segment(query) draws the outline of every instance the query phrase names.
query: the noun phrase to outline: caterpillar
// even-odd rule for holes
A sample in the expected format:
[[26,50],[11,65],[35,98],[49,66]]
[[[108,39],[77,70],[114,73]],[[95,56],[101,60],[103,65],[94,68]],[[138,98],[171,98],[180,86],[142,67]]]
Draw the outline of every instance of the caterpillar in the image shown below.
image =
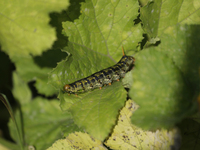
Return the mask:
[[66,84],[64,87],[64,92],[71,94],[73,94],[77,95],[78,93],[82,93],[87,91],[92,90],[96,88],[100,88],[100,89],[105,85],[112,85],[110,84],[114,81],[119,81],[121,77],[122,78],[125,77],[126,72],[130,71],[132,68],[134,64],[135,58],[131,56],[127,56],[125,55],[123,47],[122,46],[122,51],[123,55],[119,62],[113,66],[110,67],[102,70],[91,75],[87,77],[74,82],[70,84]]

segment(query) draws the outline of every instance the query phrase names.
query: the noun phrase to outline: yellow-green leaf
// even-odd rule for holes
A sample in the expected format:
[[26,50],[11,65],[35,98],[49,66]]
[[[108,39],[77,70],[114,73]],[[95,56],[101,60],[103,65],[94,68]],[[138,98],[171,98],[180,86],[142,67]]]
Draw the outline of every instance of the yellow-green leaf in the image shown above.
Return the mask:
[[124,150],[136,150],[140,149],[149,150],[153,149],[156,150],[161,150],[159,149],[167,150],[173,147],[173,146],[177,148],[177,147],[181,145],[177,145],[180,139],[178,133],[177,129],[166,130],[162,129],[154,131],[145,131],[138,127],[132,124],[131,123],[130,118],[133,113],[134,116],[134,112],[138,109],[138,105],[133,102],[132,100],[127,100],[126,105],[121,111],[119,116],[118,123],[115,127],[113,132],[110,138],[106,141],[106,145],[110,147],[111,149]]

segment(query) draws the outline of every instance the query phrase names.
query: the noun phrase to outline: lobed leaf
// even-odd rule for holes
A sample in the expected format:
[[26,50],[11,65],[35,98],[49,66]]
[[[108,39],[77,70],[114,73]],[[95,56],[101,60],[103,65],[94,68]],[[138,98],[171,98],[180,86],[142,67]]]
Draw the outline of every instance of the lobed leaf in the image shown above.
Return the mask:
[[149,48],[141,52],[136,56],[136,60],[135,67],[133,73],[133,82],[132,87],[129,92],[131,98],[141,107],[134,114],[131,119],[134,124],[146,129],[168,128],[173,127],[176,123],[180,122],[183,118],[193,113],[196,109],[196,103],[192,102],[193,98],[192,91],[189,86],[180,70],[176,67],[171,59],[164,54],[160,52],[153,48]]
[[28,86],[29,85],[25,83],[15,71],[13,74],[13,88],[12,93],[13,91],[13,97],[14,95],[15,99],[17,99],[20,104],[23,105],[30,102],[32,98],[31,92]]
[[[160,8],[162,5],[162,1],[160,0],[156,2],[152,1],[149,1],[149,3],[141,8],[140,11],[141,9],[141,17],[140,17],[143,23],[143,27],[146,33],[152,38],[156,38],[158,33],[160,17],[160,13],[161,9]],[[150,14],[152,15],[149,15]]]
[[154,131],[145,131],[138,127],[132,124],[130,118],[132,114],[134,115],[135,111],[138,109],[138,105],[133,102],[132,100],[128,100],[126,103],[125,107],[121,110],[117,125],[116,125],[112,134],[106,142],[105,144],[111,148],[111,149],[115,149],[122,150],[120,149],[126,150],[130,149],[134,150],[143,149],[153,149],[157,150],[164,149],[171,149],[172,147],[176,149],[180,146],[180,143],[176,143],[176,142],[180,142],[180,137],[177,129],[165,130],[163,129]]
[[66,96],[62,94],[58,95],[61,100],[61,106],[62,110],[69,110],[72,114],[75,122],[79,127],[84,128],[86,129],[89,134],[96,138],[100,140],[102,140],[107,137],[113,125],[115,124],[116,118],[118,114],[118,110],[123,107],[125,101],[126,93],[122,86],[121,87],[121,83],[117,82],[118,83],[113,83],[113,85],[111,86],[107,86],[104,88],[100,90],[99,89],[79,95],[77,97],[74,95],[68,95]]
[[[19,125],[21,119],[23,119],[23,128],[25,141],[28,146],[33,146],[37,148],[38,150],[42,150],[48,147],[56,140],[62,137],[61,132],[61,126],[67,122],[71,122],[71,114],[68,112],[63,113],[60,109],[59,106],[59,101],[55,100],[47,101],[47,100],[43,98],[37,97],[32,101],[22,106],[21,109],[23,115],[22,117],[24,118],[21,118],[19,110],[16,113],[16,119]],[[18,136],[17,138],[15,133],[16,133],[13,122],[9,121],[9,126],[12,137],[16,142],[18,138]]]
[[[86,3],[82,3],[81,12],[82,13],[79,18],[73,22],[69,22],[63,23],[63,29],[64,27],[63,33],[69,37],[69,42],[80,44],[78,45],[83,45],[88,48],[101,55],[105,55],[109,56],[115,60],[120,60],[118,59],[122,56],[121,49],[122,44],[125,49],[134,49],[138,46],[138,42],[142,41],[142,31],[140,25],[134,25],[133,21],[138,15],[138,10],[139,6],[137,0],[131,1],[119,1],[121,0],[113,1],[109,1],[111,0],[101,2],[101,1],[86,1]],[[75,50],[78,52],[78,49]]]
[[[135,113],[138,117],[138,120],[136,116],[132,119],[143,127],[149,129],[163,126],[167,128],[174,125],[176,122],[180,122],[183,118],[195,112],[196,110],[196,96],[199,92],[200,84],[199,74],[198,72],[200,65],[200,56],[198,51],[200,35],[198,16],[194,22],[191,18],[199,15],[199,3],[196,1],[181,0],[183,1],[173,1],[169,0],[167,1],[151,2],[141,9],[141,18],[144,23],[144,29],[151,38],[149,42],[152,43],[156,42],[159,37],[161,42],[155,49],[153,48],[148,49],[138,54],[139,57],[136,56],[136,63],[135,70],[133,74],[133,78],[134,82],[130,93],[133,97],[132,98],[142,107]],[[152,123],[148,128],[147,122],[151,122],[153,118],[159,123],[156,125]],[[146,114],[144,118],[139,118],[139,114],[142,115]],[[162,54],[160,53],[166,53],[166,57]],[[187,6],[191,8],[186,10]],[[163,121],[164,123],[158,124]]]
[[[23,82],[36,81],[35,84],[35,86],[40,94],[43,94],[47,96],[51,96],[57,92],[54,87],[53,87],[50,85],[48,85],[48,74],[51,70],[52,63],[51,65],[49,62],[47,66],[44,62],[45,59],[51,59],[51,62],[55,62],[52,60],[52,57],[43,57],[43,61],[37,59],[31,56],[24,57],[20,56],[15,56],[15,58],[13,59],[15,62],[17,74],[19,75],[22,81]],[[54,55],[57,55],[54,57],[57,57],[58,52],[54,51]],[[55,65],[57,63],[53,64]],[[43,66],[41,65],[42,63],[43,65]]]
[[176,0],[178,1],[171,0],[163,1],[165,0],[160,0],[158,1],[151,1],[145,6],[141,8],[141,19],[144,25],[144,29],[151,38],[156,38],[158,35],[159,39],[160,37],[166,29],[172,26],[179,24],[199,24],[200,22],[200,8],[200,4],[198,0]]
[[200,88],[200,80],[199,76],[200,58],[199,48],[200,44],[199,42],[200,38],[200,25],[176,25],[166,29],[164,33],[161,35],[162,41],[163,42],[159,45],[158,50],[163,52],[167,54],[170,58],[172,58],[175,63],[176,66],[182,71],[184,75],[190,83],[190,88],[192,88],[194,92]]
[[0,32],[1,36],[0,37],[0,42],[4,51],[9,54],[11,59],[17,55],[20,56],[27,56],[31,53],[33,55],[41,55],[43,51],[44,51],[51,47],[53,42],[56,40],[56,36],[55,31],[50,25],[48,25],[50,19],[48,13],[55,11],[59,12],[65,8],[69,5],[68,1],[64,0],[57,2],[51,0],[47,2],[35,1],[28,1],[24,0],[16,1],[10,1],[2,0],[0,3],[0,26],[1,24]]

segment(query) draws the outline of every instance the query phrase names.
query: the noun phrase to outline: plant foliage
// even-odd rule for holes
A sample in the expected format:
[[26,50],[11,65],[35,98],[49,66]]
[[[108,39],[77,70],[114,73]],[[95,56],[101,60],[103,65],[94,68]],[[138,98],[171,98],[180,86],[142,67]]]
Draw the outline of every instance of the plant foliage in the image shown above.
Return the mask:
[[[31,1],[23,0],[10,2],[3,0],[0,3],[0,41],[2,53],[6,53],[11,61],[15,65],[15,69],[12,73],[12,94],[18,105],[14,112],[5,96],[1,95],[0,97],[9,111],[12,118],[8,124],[10,135],[15,142],[14,144],[0,137],[0,148],[15,149],[27,149],[34,148],[38,150],[49,149],[49,150],[68,149],[152,149],[180,149],[185,150],[194,147],[195,150],[199,149],[199,129],[200,115],[198,111],[198,103],[200,107],[200,50],[200,4],[199,0],[131,0],[108,0],[100,1],[96,0],[74,1],[63,0],[57,1]],[[101,90],[97,89],[77,95],[69,95],[63,91],[63,86],[88,76],[96,72],[111,66],[118,62],[122,56],[122,46],[124,47],[126,55],[134,56],[136,60],[134,68],[119,82],[115,82],[110,86],[104,86]],[[4,55],[0,55],[1,67],[4,63]],[[7,78],[2,71],[0,82]],[[180,145],[181,135],[184,143]],[[190,136],[182,134],[187,132]]]

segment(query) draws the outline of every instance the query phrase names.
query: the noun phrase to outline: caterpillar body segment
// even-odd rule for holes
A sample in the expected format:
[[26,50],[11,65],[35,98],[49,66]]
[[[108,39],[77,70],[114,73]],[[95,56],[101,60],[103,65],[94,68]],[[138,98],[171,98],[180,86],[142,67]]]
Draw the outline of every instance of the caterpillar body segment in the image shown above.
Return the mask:
[[85,92],[92,90],[96,88],[100,88],[100,89],[105,85],[112,85],[110,84],[114,81],[118,81],[122,78],[125,77],[126,72],[127,72],[132,69],[135,60],[134,57],[130,56],[126,56],[124,53],[123,49],[122,47],[123,55],[119,62],[113,66],[110,67],[102,70],[91,75],[87,77],[74,82],[70,84],[66,84],[64,87],[64,92],[66,92],[70,94],[77,94]]

